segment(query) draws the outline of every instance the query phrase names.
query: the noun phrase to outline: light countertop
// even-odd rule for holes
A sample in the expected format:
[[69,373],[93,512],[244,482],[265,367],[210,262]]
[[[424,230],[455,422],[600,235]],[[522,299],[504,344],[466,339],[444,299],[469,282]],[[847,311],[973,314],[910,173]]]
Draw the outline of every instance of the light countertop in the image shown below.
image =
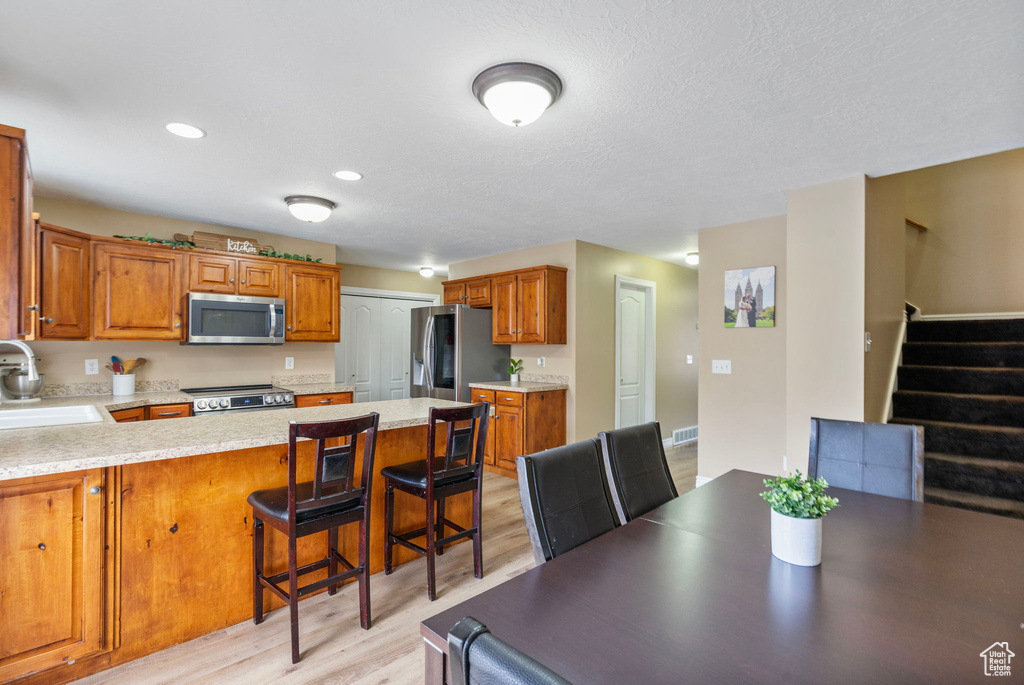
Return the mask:
[[310,383],[306,384],[282,384],[277,386],[290,391],[297,395],[326,394],[335,393],[354,392],[354,386],[334,383]]
[[527,393],[563,390],[569,389],[567,384],[521,381],[516,385],[512,385],[510,381],[487,381],[489,382],[470,383],[468,387],[506,392],[516,392]]
[[[168,420],[116,423],[105,410],[100,412],[105,420],[96,423],[6,430],[0,432],[0,481],[11,479],[281,444],[287,443],[288,421],[315,421],[348,418],[376,411],[380,414],[379,430],[394,429],[426,424],[430,407],[466,406],[462,403],[426,398],[252,412],[234,412]],[[159,392],[120,397],[108,396],[86,396],[49,398],[30,403],[2,402],[0,409],[85,405],[89,404],[111,410],[151,404],[164,404],[192,400],[183,393]]]

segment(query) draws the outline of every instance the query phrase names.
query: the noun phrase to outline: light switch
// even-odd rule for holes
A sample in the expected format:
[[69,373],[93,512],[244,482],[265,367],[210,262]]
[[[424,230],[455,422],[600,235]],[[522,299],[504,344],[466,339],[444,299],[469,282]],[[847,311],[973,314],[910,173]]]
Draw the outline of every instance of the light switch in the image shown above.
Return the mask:
[[691,365],[693,364],[693,355],[686,355],[686,364]]
[[712,374],[731,374],[731,360],[712,360]]
[[86,359],[85,362],[85,375],[95,375],[99,373],[98,359]]
[[294,357],[289,356],[285,358],[285,370],[294,370]]

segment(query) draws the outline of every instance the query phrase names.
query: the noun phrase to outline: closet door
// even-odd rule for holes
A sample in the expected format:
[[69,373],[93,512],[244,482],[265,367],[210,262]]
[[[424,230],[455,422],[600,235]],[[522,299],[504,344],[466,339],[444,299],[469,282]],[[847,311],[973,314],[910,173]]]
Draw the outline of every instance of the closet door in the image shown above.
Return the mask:
[[381,362],[380,385],[380,398],[384,400],[402,399],[410,397],[409,378],[411,367],[411,309],[418,306],[424,306],[428,303],[407,300],[391,299],[380,299],[381,312],[380,353]]
[[353,402],[376,401],[389,398],[380,396],[381,376],[381,350],[380,346],[381,302],[379,298],[348,295],[341,295],[341,321],[343,334],[340,342],[336,347],[336,382],[354,386]]

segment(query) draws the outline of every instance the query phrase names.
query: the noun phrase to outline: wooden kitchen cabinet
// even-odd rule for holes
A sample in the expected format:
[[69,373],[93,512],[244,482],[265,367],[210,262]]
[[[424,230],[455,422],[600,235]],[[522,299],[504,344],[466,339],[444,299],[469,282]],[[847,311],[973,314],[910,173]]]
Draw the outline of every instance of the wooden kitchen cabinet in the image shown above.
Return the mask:
[[470,306],[484,308],[492,306],[491,290],[492,282],[491,278],[481,278],[468,281],[466,284],[466,298],[465,302]]
[[465,303],[475,307],[488,307],[492,309],[492,343],[497,344],[565,344],[567,340],[567,271],[564,267],[542,266],[444,283],[445,304]]
[[188,291],[193,292],[202,292],[276,298],[280,297],[281,279],[281,264],[212,254],[193,254],[189,255],[189,278]]
[[0,591],[0,681],[5,681],[112,649],[116,589],[114,582],[115,538],[112,516],[107,515],[114,510],[113,468],[84,471],[19,479],[0,483]]
[[[494,416],[489,418],[489,426],[487,435],[485,439],[484,465],[494,466],[496,462],[495,450],[496,438],[496,424]],[[471,402],[478,404],[488,402],[493,406],[495,402],[495,391],[491,390],[475,388],[471,388]]]
[[111,417],[118,423],[129,422],[136,422],[146,420],[146,407],[136,407],[127,409],[112,411],[110,413]]
[[518,342],[517,331],[517,274],[506,275],[494,277],[492,281],[492,344],[510,344]]
[[342,404],[350,404],[353,400],[353,392],[345,392],[343,393],[333,393],[295,396],[295,403],[297,408]]
[[147,420],[156,420],[178,418],[182,418],[192,416],[192,403],[178,403],[176,404],[154,405],[146,407],[146,416]]
[[288,266],[286,272],[286,341],[326,342],[340,342],[340,269],[336,267],[312,266]]
[[466,282],[452,282],[443,284],[443,305],[453,305],[464,304],[466,299]]
[[39,253],[39,294],[37,339],[82,340],[89,338],[91,326],[90,310],[91,306],[92,276],[90,265],[90,236],[47,224],[40,224],[38,233]]
[[515,477],[516,457],[564,445],[566,438],[566,390],[561,390],[525,393],[508,391],[491,391],[472,388],[472,401],[491,401],[495,409],[490,428],[495,442],[492,448],[493,462],[484,461],[492,470],[505,475]]
[[0,216],[0,339],[30,338],[34,336],[38,317],[31,307],[35,305],[36,250],[34,220],[32,216],[32,177],[24,130],[0,124],[0,196],[3,200]]
[[238,259],[238,287],[237,291],[239,295],[260,297],[277,298],[281,297],[282,268],[281,264],[249,259]]
[[92,248],[92,263],[94,271],[93,298],[93,337],[97,339],[129,340],[183,340],[183,314],[186,256],[179,251],[147,246],[136,246],[123,241],[111,242],[93,240]]

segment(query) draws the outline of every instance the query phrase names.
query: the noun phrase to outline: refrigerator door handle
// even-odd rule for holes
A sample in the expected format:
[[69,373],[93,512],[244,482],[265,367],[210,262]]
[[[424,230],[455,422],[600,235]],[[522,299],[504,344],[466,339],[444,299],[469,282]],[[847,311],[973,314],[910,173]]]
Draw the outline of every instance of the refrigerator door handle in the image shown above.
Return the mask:
[[427,320],[424,337],[423,346],[423,361],[424,381],[428,398],[433,388],[432,380],[433,374],[432,366],[433,360],[430,350],[433,348],[434,324],[435,324],[434,316],[430,315]]

